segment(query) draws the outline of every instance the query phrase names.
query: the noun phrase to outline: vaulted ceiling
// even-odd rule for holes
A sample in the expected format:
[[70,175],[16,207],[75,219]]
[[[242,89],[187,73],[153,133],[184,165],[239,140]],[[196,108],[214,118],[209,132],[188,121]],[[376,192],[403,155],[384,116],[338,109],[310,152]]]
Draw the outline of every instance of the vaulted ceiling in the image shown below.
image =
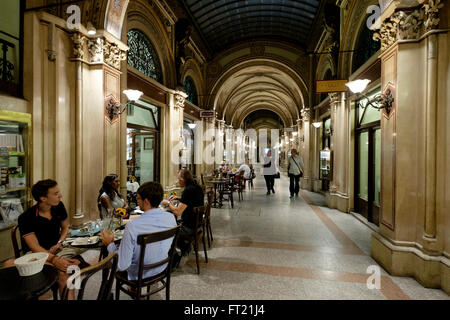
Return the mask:
[[211,50],[216,53],[239,42],[262,39],[284,40],[302,46],[306,46],[320,5],[320,0],[181,0],[185,6],[198,30]]

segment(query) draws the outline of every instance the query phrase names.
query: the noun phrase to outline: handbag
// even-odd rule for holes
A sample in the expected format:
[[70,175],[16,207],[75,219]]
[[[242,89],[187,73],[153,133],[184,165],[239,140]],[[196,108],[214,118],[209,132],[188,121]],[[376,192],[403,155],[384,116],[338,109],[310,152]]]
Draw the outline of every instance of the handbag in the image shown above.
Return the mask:
[[280,174],[278,171],[274,176],[275,179],[280,179]]
[[[303,173],[302,170],[298,164],[293,157],[291,157],[294,162],[297,166],[300,172],[300,173],[301,178]],[[288,170],[289,172],[289,169]]]

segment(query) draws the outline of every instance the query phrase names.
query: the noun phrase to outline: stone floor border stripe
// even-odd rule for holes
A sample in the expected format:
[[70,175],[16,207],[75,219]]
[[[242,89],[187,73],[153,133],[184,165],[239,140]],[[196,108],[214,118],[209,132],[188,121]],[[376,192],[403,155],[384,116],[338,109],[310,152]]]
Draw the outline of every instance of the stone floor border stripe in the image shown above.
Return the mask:
[[304,251],[322,253],[338,254],[347,255],[361,255],[365,256],[366,254],[360,250],[355,249],[353,246],[341,247],[328,247],[314,246],[298,245],[286,243],[265,242],[251,241],[247,241],[236,239],[219,239],[215,238],[213,244],[214,242],[215,247],[219,246],[232,247],[248,247],[253,248],[276,249],[281,250]]
[[325,214],[320,207],[316,206],[314,202],[302,191],[300,191],[301,195],[308,204],[313,210],[319,218],[325,225],[328,229],[341,244],[344,247],[349,247],[354,249],[356,253],[360,251],[361,255],[366,255],[344,232]]
[[[250,273],[263,274],[275,276],[321,280],[342,282],[355,283],[366,283],[369,276],[368,274],[363,274],[309,269],[294,267],[274,266],[221,261],[213,259],[208,259],[208,263],[201,261],[200,266],[201,269],[206,269],[228,271]],[[381,276],[381,292],[388,300],[410,300],[411,298],[407,295],[387,276]],[[190,267],[195,268],[195,259],[191,259],[187,262]]]

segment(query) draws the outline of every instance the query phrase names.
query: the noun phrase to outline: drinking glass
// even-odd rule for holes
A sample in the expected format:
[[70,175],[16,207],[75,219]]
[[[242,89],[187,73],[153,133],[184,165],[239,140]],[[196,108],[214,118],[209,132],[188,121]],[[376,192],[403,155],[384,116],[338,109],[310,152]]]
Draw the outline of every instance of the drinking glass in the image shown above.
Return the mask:
[[90,222],[87,226],[87,230],[89,234],[88,243],[91,243],[91,238],[93,235],[95,231],[95,229],[96,227],[94,222]]

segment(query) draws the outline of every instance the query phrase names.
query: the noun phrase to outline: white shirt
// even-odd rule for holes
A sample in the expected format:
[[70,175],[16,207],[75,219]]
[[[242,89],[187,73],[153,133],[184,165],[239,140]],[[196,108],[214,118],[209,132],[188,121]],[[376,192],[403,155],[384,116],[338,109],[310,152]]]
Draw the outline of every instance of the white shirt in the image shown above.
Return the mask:
[[133,182],[127,181],[127,191],[131,191],[130,192],[136,193],[139,187],[139,183],[135,181],[136,182]]
[[242,164],[237,171],[237,172],[244,171],[244,177],[247,179],[249,179],[251,174],[251,171],[248,165],[244,164]]

